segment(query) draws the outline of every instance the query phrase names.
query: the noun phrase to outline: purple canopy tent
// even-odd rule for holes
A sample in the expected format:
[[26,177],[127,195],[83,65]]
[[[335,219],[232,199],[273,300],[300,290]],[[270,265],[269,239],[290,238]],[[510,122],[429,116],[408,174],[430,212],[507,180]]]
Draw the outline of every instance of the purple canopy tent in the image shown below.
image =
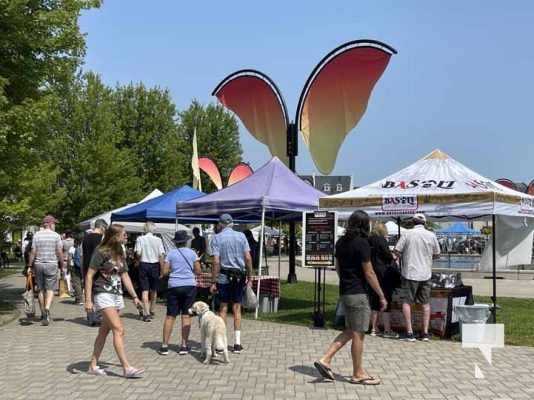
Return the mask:
[[[250,222],[261,221],[262,229],[260,238],[264,236],[265,219],[284,221],[302,220],[302,212],[316,210],[318,206],[318,200],[325,194],[306,183],[300,178],[275,156],[267,163],[251,175],[240,181],[223,189],[199,198],[177,203],[176,208],[177,219],[182,223],[216,221],[222,213],[230,213],[235,221]],[[262,260],[263,250],[263,239],[260,243],[260,260]],[[259,290],[260,280],[258,280],[257,294],[259,299]],[[258,311],[256,307],[256,318]]]
[[324,197],[324,193],[316,189],[301,179],[276,157],[271,160],[251,175],[232,185],[210,194],[198,198],[176,203],[176,215],[180,222],[193,222],[216,221],[222,213],[230,213],[235,221],[251,222],[263,221],[267,219],[285,221],[302,219],[302,212],[316,210],[318,206],[318,198]]

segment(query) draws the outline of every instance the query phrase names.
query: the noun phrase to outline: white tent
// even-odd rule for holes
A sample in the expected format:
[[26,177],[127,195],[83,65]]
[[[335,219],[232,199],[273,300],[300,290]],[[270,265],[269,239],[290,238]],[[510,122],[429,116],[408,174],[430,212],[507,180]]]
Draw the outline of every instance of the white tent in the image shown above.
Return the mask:
[[399,235],[399,227],[401,233],[407,229],[399,226],[399,225],[392,221],[389,221],[385,223],[388,233],[388,235]]
[[[280,231],[276,229],[272,228],[268,226],[264,226],[264,235],[268,237],[280,237]],[[255,239],[258,240],[259,237],[261,233],[262,227],[263,226],[259,225],[255,227],[250,229]]]
[[137,203],[130,203],[126,205],[110,211],[101,214],[84,221],[79,224],[82,228],[87,229],[94,227],[94,224],[97,219],[103,219],[109,224],[111,224],[111,214],[122,210],[130,207],[136,204],[138,204],[159,196],[163,194],[159,189],[155,189],[144,198]]
[[[161,236],[165,250],[168,251],[176,247],[173,241],[174,235],[176,230],[186,230],[191,235],[191,228],[187,227],[184,225],[172,223],[156,223],[156,229],[155,233]],[[98,219],[103,219],[110,224],[111,222],[111,214],[130,207],[137,203],[132,203],[104,213],[103,213],[80,223],[80,224],[85,230],[94,227],[94,222]],[[122,221],[117,223],[124,226],[125,230],[130,233],[144,233],[144,222],[132,222]],[[160,190],[154,189],[151,193],[141,200],[138,204],[159,196],[163,194]]]
[[356,209],[364,209],[372,219],[403,218],[409,219],[416,213],[422,213],[433,220],[462,220],[466,219],[491,220],[493,215],[525,217],[534,218],[534,197],[511,189],[495,182],[469,169],[439,150],[435,150],[424,158],[405,168],[381,180],[357,189],[321,198],[319,204],[321,208],[334,209],[346,214]]
[[[511,189],[495,182],[473,171],[456,161],[440,150],[435,151],[411,165],[381,180],[354,190],[319,199],[319,207],[337,211],[345,215],[357,209],[366,211],[372,219],[402,218],[412,218],[415,213],[422,213],[430,220],[492,220],[495,233],[492,244],[485,249],[493,253],[491,257],[494,281],[494,297],[496,297],[496,268],[501,267],[509,267],[511,259],[515,264],[530,264],[532,253],[532,243],[534,231],[534,197]],[[517,235],[511,236],[497,242],[496,238],[503,238],[496,223],[498,215],[498,222],[508,222],[501,225],[506,230],[506,225],[513,226],[522,223],[525,229],[517,230]],[[489,259],[483,255],[481,262]],[[530,246],[523,246],[522,243],[530,243]]]

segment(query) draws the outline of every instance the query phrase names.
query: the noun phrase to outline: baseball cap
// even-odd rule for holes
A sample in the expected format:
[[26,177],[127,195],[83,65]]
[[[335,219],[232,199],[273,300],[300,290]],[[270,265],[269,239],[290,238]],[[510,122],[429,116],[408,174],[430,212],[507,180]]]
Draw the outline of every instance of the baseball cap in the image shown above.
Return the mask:
[[414,221],[415,220],[418,220],[426,223],[426,218],[424,214],[418,213],[413,216]]
[[58,224],[59,222],[54,216],[49,214],[50,215],[46,215],[43,219],[43,223],[49,224],[54,223],[54,224]]
[[226,214],[222,214],[219,219],[219,222],[225,224],[234,222],[233,221],[233,219],[231,215],[224,213]]

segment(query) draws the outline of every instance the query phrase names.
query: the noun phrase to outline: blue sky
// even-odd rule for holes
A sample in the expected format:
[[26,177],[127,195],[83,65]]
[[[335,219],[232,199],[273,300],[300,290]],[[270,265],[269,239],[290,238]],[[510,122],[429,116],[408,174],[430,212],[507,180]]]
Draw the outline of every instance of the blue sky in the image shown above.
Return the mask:
[[[298,99],[307,78],[315,66],[329,51],[346,42],[357,39],[373,39],[383,41],[398,50],[373,91],[366,114],[344,141],[333,174],[353,175],[355,185],[361,186],[378,180],[420,159],[435,149],[440,149],[470,168],[491,179],[506,178],[527,184],[534,179],[533,157],[534,145],[533,119],[534,111],[534,1],[518,0],[512,2],[471,0],[368,1],[350,0],[331,1],[271,0],[267,2],[235,1],[107,0],[101,8],[84,12],[80,21],[82,31],[87,34],[87,52],[85,69],[98,73],[109,85],[137,83],[169,89],[179,110],[185,110],[194,98],[205,105],[217,101],[210,93],[224,77],[242,68],[258,69],[272,78],[282,92],[290,114],[294,118]],[[242,126],[241,139],[245,159],[255,170],[270,159],[266,146],[257,141]],[[301,139],[296,164],[298,174],[310,174],[317,171]]]

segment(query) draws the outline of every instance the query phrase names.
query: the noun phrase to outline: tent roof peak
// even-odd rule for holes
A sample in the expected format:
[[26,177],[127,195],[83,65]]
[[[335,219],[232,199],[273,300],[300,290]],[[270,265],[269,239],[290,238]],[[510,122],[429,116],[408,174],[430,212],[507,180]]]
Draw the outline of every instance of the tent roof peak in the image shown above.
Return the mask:
[[432,159],[448,159],[450,158],[447,154],[442,151],[438,149],[437,149],[433,151],[430,154],[424,158],[427,160]]

